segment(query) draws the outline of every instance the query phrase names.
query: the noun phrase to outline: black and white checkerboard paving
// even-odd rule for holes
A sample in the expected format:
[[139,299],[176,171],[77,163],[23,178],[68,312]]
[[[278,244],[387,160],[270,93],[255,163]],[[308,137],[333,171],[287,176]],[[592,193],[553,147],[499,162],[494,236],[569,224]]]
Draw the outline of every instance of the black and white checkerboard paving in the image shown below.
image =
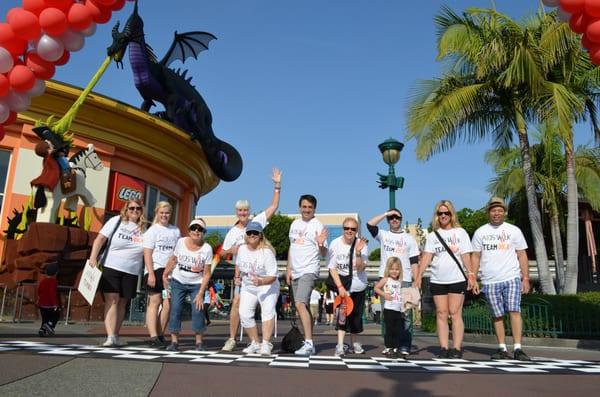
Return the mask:
[[27,341],[2,341],[0,345],[0,352],[26,352],[36,354],[56,356],[78,356],[166,362],[172,363],[176,362],[189,363],[263,366],[285,368],[342,369],[377,371],[414,372],[458,373],[516,373],[539,374],[558,373],[575,374],[593,374],[600,375],[600,361],[536,358],[530,362],[523,362],[515,360],[478,360],[456,359],[421,359],[395,360],[383,357],[353,356],[339,357],[320,355],[301,357],[290,355],[274,354],[270,356],[261,356],[256,354],[230,353],[215,351],[198,352],[193,350],[175,352],[140,346],[128,346],[120,348],[105,348],[92,345],[72,344],[55,344]]

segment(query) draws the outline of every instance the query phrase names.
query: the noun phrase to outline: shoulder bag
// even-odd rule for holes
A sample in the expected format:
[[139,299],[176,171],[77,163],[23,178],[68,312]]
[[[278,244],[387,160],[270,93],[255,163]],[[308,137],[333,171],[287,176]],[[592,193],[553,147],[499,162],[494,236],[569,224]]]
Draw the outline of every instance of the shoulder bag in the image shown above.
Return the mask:
[[296,322],[297,318],[295,310],[295,304],[293,298],[293,293],[291,285],[289,288],[290,295],[291,309],[291,328],[286,334],[283,338],[281,342],[281,348],[283,352],[292,353],[301,348],[304,342],[304,338],[298,327]]
[[100,250],[97,257],[98,269],[102,270],[105,261],[108,255],[108,251],[109,249],[114,235],[118,229],[121,223],[121,217],[120,215],[117,223],[110,236],[106,242]]

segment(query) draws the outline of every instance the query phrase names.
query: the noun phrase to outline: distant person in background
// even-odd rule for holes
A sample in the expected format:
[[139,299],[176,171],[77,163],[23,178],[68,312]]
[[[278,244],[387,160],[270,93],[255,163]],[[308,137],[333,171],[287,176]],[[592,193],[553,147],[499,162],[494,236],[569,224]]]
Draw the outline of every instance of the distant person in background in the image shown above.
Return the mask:
[[379,296],[375,294],[372,298],[371,306],[371,310],[373,314],[373,320],[376,324],[380,324],[381,314],[381,301]]
[[[381,261],[379,271],[379,277],[383,277],[388,258],[392,257],[396,257],[400,259],[402,266],[402,287],[408,287],[412,286],[413,276],[416,280],[418,273],[418,263],[420,252],[415,238],[402,229],[402,213],[397,209],[393,208],[384,213],[376,216],[367,222],[367,228],[373,237],[377,239],[381,245]],[[412,343],[412,309],[406,313],[406,321],[403,322],[407,332],[401,334],[408,339],[402,341],[400,350],[400,354],[404,356],[409,356]],[[389,225],[389,231],[381,230],[376,226],[385,218]]]
[[39,307],[42,323],[38,333],[39,336],[51,336],[55,334],[55,328],[60,317],[59,304],[58,284],[56,276],[58,269],[57,264],[51,263],[46,266],[46,277],[38,285],[38,294],[37,306]]
[[[238,200],[235,205],[236,214],[237,220],[235,224],[227,233],[223,242],[222,247],[221,255],[232,255],[234,264],[235,263],[239,246],[245,243],[245,237],[246,227],[251,220],[260,224],[263,228],[267,226],[269,220],[275,213],[279,205],[281,188],[281,172],[278,168],[273,168],[272,173],[272,179],[274,183],[274,189],[270,205],[262,212],[251,218],[250,209],[250,203],[246,200]],[[229,337],[226,341],[222,349],[224,351],[233,351],[237,345],[235,340],[240,324],[239,308],[240,302],[240,294],[241,279],[234,279],[234,293],[230,309],[230,318]]]
[[122,346],[126,344],[119,339],[119,334],[125,315],[127,304],[136,295],[138,277],[144,265],[143,242],[143,234],[146,228],[146,220],[144,214],[144,206],[140,199],[136,198],[128,200],[122,208],[120,214],[109,219],[100,230],[92,246],[89,262],[92,267],[98,267],[98,256],[102,246],[113,236],[104,263],[99,289],[104,293],[104,323],[107,334],[107,339],[101,346],[108,347]]
[[472,263],[473,270],[469,274],[469,283],[475,293],[479,292],[476,275],[481,265],[481,279],[483,286],[482,290],[492,313],[494,329],[498,340],[499,348],[490,358],[495,359],[511,359],[507,351],[503,318],[507,312],[509,316],[514,343],[513,359],[521,361],[530,361],[529,356],[523,351],[521,343],[522,339],[521,294],[528,293],[530,289],[529,276],[529,265],[526,251],[527,244],[521,230],[517,227],[504,221],[506,214],[506,206],[501,198],[493,197],[486,206],[489,222],[475,231],[472,241],[473,248]]
[[168,294],[162,282],[164,270],[168,261],[172,255],[176,244],[180,236],[179,228],[171,224],[172,207],[170,203],[165,201],[159,201],[155,207],[153,225],[144,233],[143,240],[145,269],[144,282],[147,286],[149,300],[146,315],[146,323],[150,338],[148,344],[153,347],[160,347],[166,345],[164,334],[169,319],[170,305]]
[[310,296],[310,310],[312,317],[314,320],[314,325],[317,325],[318,321],[319,309],[319,303],[321,295],[320,294],[318,290],[314,289],[313,289]]
[[331,290],[328,289],[326,292],[323,300],[324,302],[326,317],[326,321],[327,325],[333,325],[333,305],[337,294],[335,291]]
[[[430,289],[436,309],[436,328],[441,349],[438,358],[462,358],[462,342],[464,334],[464,325],[462,315],[462,310],[467,283],[465,274],[471,271],[471,254],[473,250],[469,236],[465,230],[461,228],[453,204],[447,200],[442,200],[435,205],[432,227],[433,231],[427,235],[424,251],[420,261],[419,274],[415,281],[416,287],[420,288],[422,277],[427,268],[431,263]],[[452,325],[452,336],[453,348],[449,350],[449,334],[448,319],[450,315]],[[452,253],[447,252],[439,237],[441,237]]]

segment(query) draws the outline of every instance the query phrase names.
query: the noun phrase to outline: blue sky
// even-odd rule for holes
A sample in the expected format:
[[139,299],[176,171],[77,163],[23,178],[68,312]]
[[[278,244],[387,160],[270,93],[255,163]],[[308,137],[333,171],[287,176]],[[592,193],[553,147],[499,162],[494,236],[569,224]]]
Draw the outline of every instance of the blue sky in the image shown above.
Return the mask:
[[[160,59],[168,47],[174,31],[201,30],[211,32],[218,38],[198,60],[189,60],[184,64],[213,113],[213,128],[217,136],[235,146],[244,158],[244,171],[239,179],[231,183],[220,183],[217,188],[200,199],[197,209],[199,215],[230,214],[237,199],[247,198],[256,212],[269,204],[272,191],[270,172],[272,166],[278,166],[284,172],[280,211],[297,212],[297,197],[306,192],[318,197],[318,212],[358,212],[364,221],[388,208],[388,193],[376,187],[377,172],[388,172],[376,146],[391,136],[406,144],[395,172],[405,178],[405,187],[396,194],[397,207],[404,212],[406,220],[414,224],[419,216],[428,225],[436,201],[443,198],[452,200],[458,208],[483,206],[489,197],[485,188],[493,173],[483,161],[484,152],[492,146],[489,142],[478,145],[461,145],[426,162],[416,161],[414,142],[405,142],[405,114],[410,90],[417,80],[439,76],[443,66],[435,61],[435,33],[433,18],[443,4],[459,11],[471,6],[489,7],[490,0],[405,1],[379,0],[306,0],[300,1],[276,0],[139,0],[139,12],[145,22],[146,38]],[[116,13],[108,24],[102,25],[81,51],[73,53],[68,64],[58,69],[55,79],[83,87],[106,56],[105,49],[111,43],[110,29],[118,19],[123,24],[132,10],[133,3],[128,3],[124,9]],[[96,88],[96,92],[139,106],[141,99],[133,84],[127,57],[124,71],[111,65]],[[537,0],[497,0],[496,7],[516,18],[536,10],[539,4]],[[0,12],[4,17],[9,8],[22,4],[16,0],[4,0],[0,5]],[[592,140],[586,128],[584,142]]]

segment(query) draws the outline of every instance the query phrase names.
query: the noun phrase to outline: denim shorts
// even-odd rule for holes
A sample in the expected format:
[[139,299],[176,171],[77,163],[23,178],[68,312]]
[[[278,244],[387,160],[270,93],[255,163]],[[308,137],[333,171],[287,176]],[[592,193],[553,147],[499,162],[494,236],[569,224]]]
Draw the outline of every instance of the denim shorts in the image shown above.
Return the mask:
[[506,312],[520,312],[521,294],[521,282],[520,278],[514,278],[516,279],[498,283],[483,285],[482,291],[490,307],[493,316],[494,318],[503,317]]
[[174,279],[170,279],[171,295],[171,307],[169,321],[169,329],[171,333],[178,334],[181,330],[181,316],[186,296],[190,294],[192,309],[191,307],[192,321],[192,329],[194,333],[199,334],[204,332],[206,328],[204,310],[198,310],[193,302],[200,289],[201,284],[183,284]]

